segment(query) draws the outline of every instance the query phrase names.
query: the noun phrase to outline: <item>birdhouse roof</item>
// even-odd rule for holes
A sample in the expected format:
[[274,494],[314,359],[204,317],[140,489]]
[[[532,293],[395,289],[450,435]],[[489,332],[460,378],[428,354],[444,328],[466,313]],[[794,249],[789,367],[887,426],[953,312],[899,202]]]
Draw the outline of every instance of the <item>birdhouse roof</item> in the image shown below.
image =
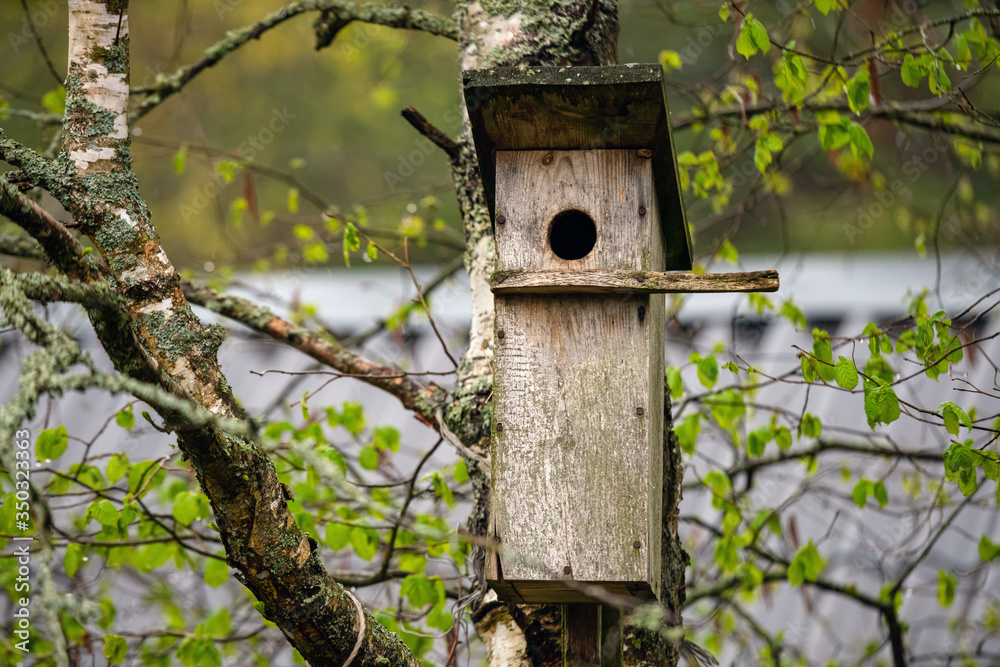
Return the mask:
[[463,77],[466,102],[490,213],[495,222],[495,179],[496,151],[533,150],[645,149],[650,151],[668,265],[671,269],[686,270],[692,267],[691,242],[681,197],[662,70],[659,64],[630,64],[626,65],[591,67],[514,67],[464,71]]

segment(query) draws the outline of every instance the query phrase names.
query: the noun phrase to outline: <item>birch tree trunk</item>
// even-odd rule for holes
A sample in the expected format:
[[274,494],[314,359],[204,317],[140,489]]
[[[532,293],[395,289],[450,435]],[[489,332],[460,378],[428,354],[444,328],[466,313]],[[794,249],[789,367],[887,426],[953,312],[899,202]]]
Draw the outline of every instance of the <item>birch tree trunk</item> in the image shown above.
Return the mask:
[[[219,367],[216,353],[224,337],[223,327],[203,325],[192,311],[182,291],[180,277],[161,246],[131,167],[127,121],[129,82],[128,1],[69,0],[69,60],[64,148],[68,159],[57,165],[62,171],[35,169],[31,175],[57,195],[98,249],[124,300],[129,331],[98,331],[119,372],[156,381],[178,395],[190,398],[218,417],[239,422],[247,421]],[[316,552],[316,545],[296,525],[286,505],[291,493],[280,483],[266,452],[252,435],[237,436],[213,426],[189,427],[183,415],[161,411],[167,427],[177,429],[178,445],[192,463],[205,494],[209,497],[230,566],[263,605],[263,615],[276,624],[311,665],[418,665],[398,637],[388,632],[339,584],[328,575]],[[31,163],[20,167],[32,172]]]

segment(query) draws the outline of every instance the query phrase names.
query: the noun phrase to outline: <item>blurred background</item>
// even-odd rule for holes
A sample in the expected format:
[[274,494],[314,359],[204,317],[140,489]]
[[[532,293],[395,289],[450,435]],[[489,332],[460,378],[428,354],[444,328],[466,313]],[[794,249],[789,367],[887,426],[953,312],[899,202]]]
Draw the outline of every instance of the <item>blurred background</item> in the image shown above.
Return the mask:
[[[168,253],[177,266],[198,272],[305,265],[342,266],[342,222],[355,219],[385,246],[398,251],[405,236],[418,262],[442,262],[460,253],[462,236],[445,157],[401,118],[400,110],[411,105],[453,138],[459,131],[459,70],[455,43],[445,38],[354,23],[345,28],[328,48],[314,52],[313,13],[293,18],[196,77],[183,91],[133,125],[135,168]],[[620,62],[668,62],[665,50],[678,53],[682,67],[667,66],[678,152],[716,149],[722,174],[732,185],[724,197],[699,198],[689,189],[685,194],[697,255],[707,260],[729,239],[741,250],[786,253],[817,250],[922,249],[947,194],[948,213],[965,206],[960,227],[938,239],[943,247],[962,245],[973,230],[996,242],[997,158],[979,154],[986,169],[970,173],[922,134],[878,119],[864,122],[875,148],[874,161],[820,149],[815,132],[789,132],[775,174],[763,180],[755,165],[739,113],[723,119],[723,125],[699,126],[692,115],[714,103],[746,107],[776,92],[761,88],[778,51],[747,61],[734,52],[734,24],[719,21],[719,2],[622,1]],[[147,0],[132,19],[132,86],[141,89],[199,58],[230,29],[248,25],[284,5],[279,0],[217,0],[200,4],[183,0]],[[869,45],[871,26],[892,27],[894,3],[875,0],[855,1],[839,20],[817,21],[796,2],[750,3],[759,20],[820,54],[836,45],[840,53]],[[19,1],[0,1],[0,26],[9,39],[0,40],[0,96],[9,105],[41,112],[62,110],[58,84],[31,39]],[[58,2],[29,3],[54,68],[61,78],[65,72],[65,11]],[[10,137],[43,149],[55,131],[14,115],[2,121]],[[925,100],[934,107],[926,87],[908,88],[896,76],[883,76],[882,95],[898,102]],[[969,103],[989,102],[998,92],[996,79],[984,78],[968,90]],[[919,19],[961,11],[962,1],[923,3]],[[421,2],[418,6],[447,16],[454,10],[450,3]],[[733,152],[718,151],[720,142],[730,142]],[[955,71],[956,86],[965,74]]]

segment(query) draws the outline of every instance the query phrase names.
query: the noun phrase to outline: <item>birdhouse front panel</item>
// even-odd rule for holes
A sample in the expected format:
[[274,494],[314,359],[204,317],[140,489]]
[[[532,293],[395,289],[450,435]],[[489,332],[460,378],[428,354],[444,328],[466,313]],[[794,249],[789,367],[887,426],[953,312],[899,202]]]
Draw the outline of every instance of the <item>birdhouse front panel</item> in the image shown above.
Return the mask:
[[498,151],[496,157],[496,221],[497,269],[624,269],[662,271],[665,265],[659,206],[653,184],[653,172],[649,150],[598,149],[592,150]]
[[488,559],[487,578],[505,600],[528,603],[593,601],[587,585],[597,585],[610,592],[647,599],[659,595],[662,484],[664,295],[599,296],[595,295],[500,295],[496,300],[494,403],[492,445],[491,537],[500,550]]

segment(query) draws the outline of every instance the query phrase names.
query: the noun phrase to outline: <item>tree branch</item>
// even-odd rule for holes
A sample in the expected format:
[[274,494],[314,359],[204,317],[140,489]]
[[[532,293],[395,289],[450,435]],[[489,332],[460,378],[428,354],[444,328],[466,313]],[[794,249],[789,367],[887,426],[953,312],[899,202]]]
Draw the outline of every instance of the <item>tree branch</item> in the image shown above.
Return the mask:
[[413,9],[403,6],[390,6],[373,3],[367,3],[359,6],[352,2],[332,2],[328,0],[299,0],[269,14],[256,24],[228,32],[226,38],[209,47],[199,61],[179,70],[154,87],[137,91],[147,95],[134,114],[132,121],[140,118],[179,90],[201,72],[215,65],[225,57],[253,39],[257,39],[264,33],[294,17],[307,12],[322,11],[324,15],[336,16],[336,30],[327,29],[324,33],[322,23],[317,24],[317,48],[328,45],[338,30],[354,21],[395,28],[417,30],[453,39],[458,38],[458,26],[453,20],[419,9]]
[[380,365],[366,360],[334,341],[324,338],[318,334],[298,326],[273,314],[270,310],[240,297],[217,293],[206,286],[184,281],[182,287],[186,298],[192,303],[206,308],[289,345],[328,366],[386,391],[400,400],[403,406],[420,415],[425,422],[432,425],[436,424],[435,409],[445,398],[444,391],[436,387],[425,387],[406,375],[405,371],[394,367]]

